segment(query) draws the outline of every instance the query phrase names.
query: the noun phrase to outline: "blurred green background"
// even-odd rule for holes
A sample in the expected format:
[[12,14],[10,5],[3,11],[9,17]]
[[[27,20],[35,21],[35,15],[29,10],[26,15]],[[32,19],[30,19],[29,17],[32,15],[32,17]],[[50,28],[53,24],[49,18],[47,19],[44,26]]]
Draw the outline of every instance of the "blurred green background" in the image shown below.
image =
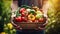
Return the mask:
[[[48,0],[48,2],[49,2],[51,6],[48,10],[48,14],[47,12],[48,18],[48,25],[46,27],[45,34],[60,34],[60,0]],[[13,27],[13,26],[10,21],[11,16],[10,18],[11,15],[11,6],[12,0],[0,0],[0,31],[1,33],[0,34],[15,34],[16,32],[16,31]]]

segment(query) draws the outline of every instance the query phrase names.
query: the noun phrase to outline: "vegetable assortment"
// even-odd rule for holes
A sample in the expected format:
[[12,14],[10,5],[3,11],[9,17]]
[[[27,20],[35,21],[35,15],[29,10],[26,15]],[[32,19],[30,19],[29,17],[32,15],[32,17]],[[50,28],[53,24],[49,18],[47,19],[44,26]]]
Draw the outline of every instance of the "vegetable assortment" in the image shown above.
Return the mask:
[[14,20],[17,22],[23,23],[21,22],[29,23],[27,22],[31,23],[35,23],[34,22],[38,23],[42,22],[43,24],[44,20],[44,16],[42,11],[39,11],[41,10],[37,7],[36,6],[32,7],[23,5],[24,6],[22,6],[16,11],[15,12],[16,15]]

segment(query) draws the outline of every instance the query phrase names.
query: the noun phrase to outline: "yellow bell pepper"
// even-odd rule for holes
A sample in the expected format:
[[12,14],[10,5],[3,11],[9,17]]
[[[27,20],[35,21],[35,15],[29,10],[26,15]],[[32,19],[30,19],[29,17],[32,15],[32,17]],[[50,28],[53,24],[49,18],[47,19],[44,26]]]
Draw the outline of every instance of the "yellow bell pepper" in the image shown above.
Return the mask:
[[33,14],[29,14],[31,15],[28,15],[28,19],[31,20],[35,20],[35,16]]

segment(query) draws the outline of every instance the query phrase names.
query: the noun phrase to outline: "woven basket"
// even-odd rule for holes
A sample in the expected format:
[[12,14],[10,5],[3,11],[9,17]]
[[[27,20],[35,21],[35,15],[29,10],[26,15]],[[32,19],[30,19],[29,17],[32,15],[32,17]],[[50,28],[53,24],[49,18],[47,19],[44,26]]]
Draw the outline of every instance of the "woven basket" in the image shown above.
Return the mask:
[[28,22],[17,22],[13,19],[12,18],[11,22],[18,26],[19,26],[23,29],[38,29],[38,27],[40,27],[44,24],[46,23],[46,18],[44,22],[30,22],[32,23]]

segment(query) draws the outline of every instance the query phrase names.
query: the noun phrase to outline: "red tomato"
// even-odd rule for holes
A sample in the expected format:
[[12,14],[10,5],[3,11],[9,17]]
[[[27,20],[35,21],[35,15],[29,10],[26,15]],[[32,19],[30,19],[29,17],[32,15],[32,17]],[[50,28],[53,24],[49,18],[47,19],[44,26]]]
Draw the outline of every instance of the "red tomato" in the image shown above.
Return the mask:
[[32,22],[35,22],[35,20],[32,20]]
[[25,8],[21,8],[19,12],[22,13],[25,11]]
[[15,21],[18,22],[19,22],[18,18],[15,18]]
[[24,18],[26,17],[22,17],[22,20],[26,19]]
[[28,20],[26,19],[23,21],[28,22]]
[[25,13],[22,13],[22,16],[25,16]]
[[36,20],[34,21],[38,23],[40,21]]
[[22,22],[21,16],[20,16],[16,18],[15,17],[16,22]]
[[23,17],[22,16],[22,20],[25,22],[27,22],[27,18]]
[[44,18],[39,18],[39,22],[44,22]]
[[19,18],[18,16],[18,18],[21,23],[22,20],[21,15]]

